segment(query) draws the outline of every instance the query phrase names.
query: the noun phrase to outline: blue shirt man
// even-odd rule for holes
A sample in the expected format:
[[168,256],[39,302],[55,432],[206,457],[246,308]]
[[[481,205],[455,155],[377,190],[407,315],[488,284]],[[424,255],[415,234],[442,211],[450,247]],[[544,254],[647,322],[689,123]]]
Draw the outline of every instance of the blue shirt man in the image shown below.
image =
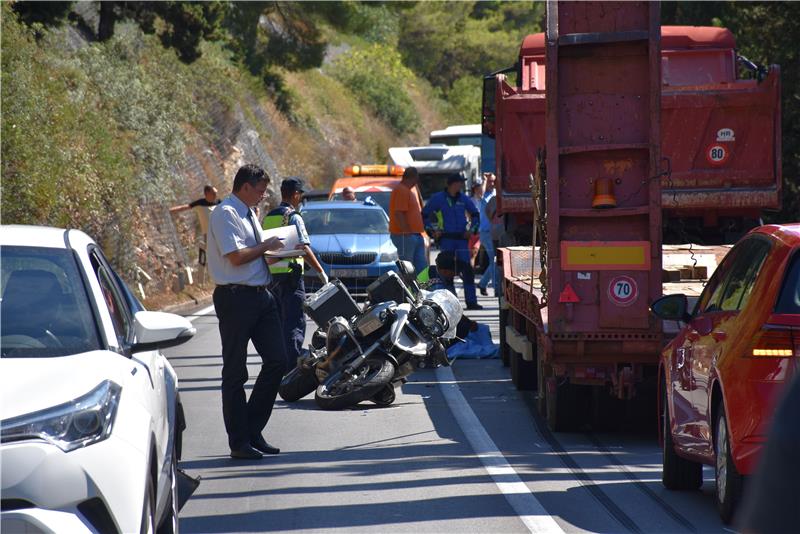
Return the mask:
[[[254,165],[245,165],[239,169],[234,179],[232,194],[213,211],[210,217],[208,239],[208,267],[216,286],[213,296],[222,346],[222,411],[232,457],[238,459],[259,459],[264,454],[277,454],[280,450],[266,442],[262,433],[270,417],[281,379],[286,368],[286,358],[284,344],[274,342],[281,337],[279,308],[276,300],[266,286],[272,280],[263,255],[267,252],[280,249],[282,245],[278,237],[264,240],[252,209],[261,202],[269,183],[269,177],[263,169]],[[263,362],[248,399],[244,387],[248,379],[247,348],[251,341]]]
[[474,274],[470,261],[468,242],[470,235],[478,233],[480,218],[478,209],[473,201],[462,192],[465,180],[464,174],[455,174],[448,177],[446,189],[433,195],[428,201],[422,211],[423,218],[426,224],[426,230],[434,239],[438,240],[441,251],[453,251],[456,259],[456,270],[461,277],[464,285],[466,306],[468,310],[483,309],[477,302]]

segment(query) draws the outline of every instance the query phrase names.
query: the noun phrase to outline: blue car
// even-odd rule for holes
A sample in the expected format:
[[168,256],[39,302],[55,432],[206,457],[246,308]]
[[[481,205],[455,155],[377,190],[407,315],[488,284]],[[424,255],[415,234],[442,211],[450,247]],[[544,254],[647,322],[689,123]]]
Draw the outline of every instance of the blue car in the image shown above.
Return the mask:
[[[367,286],[384,273],[396,270],[395,262],[398,258],[397,250],[390,238],[388,217],[383,209],[379,206],[367,203],[340,201],[310,203],[303,208],[302,214],[311,242],[311,247],[330,279],[341,279],[352,295],[365,295]],[[321,281],[310,270],[305,278],[306,292],[313,292],[320,288]]]

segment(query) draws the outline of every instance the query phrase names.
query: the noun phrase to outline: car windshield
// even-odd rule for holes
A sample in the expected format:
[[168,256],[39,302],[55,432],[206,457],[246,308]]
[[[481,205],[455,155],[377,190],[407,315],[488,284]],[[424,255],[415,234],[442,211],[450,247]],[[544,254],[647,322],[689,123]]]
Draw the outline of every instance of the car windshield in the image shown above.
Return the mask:
[[442,144],[450,146],[481,146],[481,135],[444,135],[442,136],[430,136],[429,140],[431,144]]
[[387,215],[383,210],[373,209],[355,209],[325,209],[303,210],[302,215],[309,235],[342,234],[389,234]]
[[3,357],[55,357],[102,349],[92,311],[75,256],[71,250],[34,247],[5,246],[0,249],[2,260],[0,267],[0,304],[2,311],[0,318],[0,351]]

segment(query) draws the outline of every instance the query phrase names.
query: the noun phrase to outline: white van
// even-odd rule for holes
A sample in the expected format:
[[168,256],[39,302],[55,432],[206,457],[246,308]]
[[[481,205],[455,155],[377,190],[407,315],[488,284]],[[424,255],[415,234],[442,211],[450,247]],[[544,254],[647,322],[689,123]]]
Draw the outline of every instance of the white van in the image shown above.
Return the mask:
[[471,185],[480,174],[480,148],[472,145],[462,146],[447,146],[439,144],[435,145],[412,147],[393,147],[389,149],[389,159],[391,164],[406,167],[415,167],[419,173],[419,187],[423,200],[427,201],[432,194],[445,188],[448,177],[454,174],[463,174],[466,179],[465,192],[468,192]]

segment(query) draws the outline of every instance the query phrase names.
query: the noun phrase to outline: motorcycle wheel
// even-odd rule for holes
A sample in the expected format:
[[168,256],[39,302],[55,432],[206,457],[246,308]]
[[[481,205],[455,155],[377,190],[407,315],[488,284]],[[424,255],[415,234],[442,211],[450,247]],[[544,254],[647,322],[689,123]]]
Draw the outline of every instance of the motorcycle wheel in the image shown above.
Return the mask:
[[396,397],[393,384],[387,384],[370,399],[370,401],[381,407],[387,407],[391,405],[395,401]]
[[395,373],[395,368],[392,362],[384,358],[367,358],[356,371],[353,376],[344,375],[343,370],[339,370],[333,373],[321,384],[317,387],[315,398],[318,406],[325,410],[337,410],[353,406],[372,397],[391,381]]
[[280,384],[278,393],[283,400],[287,402],[295,402],[299,400],[315,390],[318,384],[317,378],[313,369],[305,369],[298,366],[284,376]]

